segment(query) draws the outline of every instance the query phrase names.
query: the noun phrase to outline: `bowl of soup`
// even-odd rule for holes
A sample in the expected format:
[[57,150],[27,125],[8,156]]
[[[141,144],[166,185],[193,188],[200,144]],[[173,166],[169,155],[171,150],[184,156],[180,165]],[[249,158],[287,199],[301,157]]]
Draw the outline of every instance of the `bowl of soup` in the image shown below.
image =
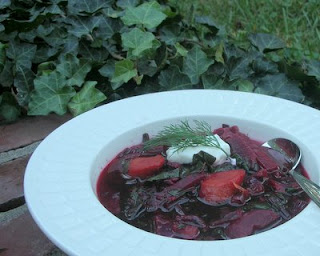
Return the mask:
[[[105,255],[109,254],[124,255],[210,255],[214,254],[227,255],[294,255],[298,253],[305,255],[314,255],[319,247],[318,237],[320,210],[304,193],[288,173],[280,156],[271,155],[260,148],[263,141],[278,137],[286,138],[295,142],[301,149],[303,157],[299,171],[319,185],[320,161],[317,155],[320,149],[320,141],[316,132],[320,127],[320,111],[300,104],[277,98],[263,95],[230,91],[202,90],[184,90],[149,94],[130,98],[105,105],[83,114],[64,124],[47,137],[35,151],[28,164],[25,177],[25,194],[28,207],[37,224],[54,243],[69,255]],[[170,144],[144,149],[144,141],[151,140],[167,127],[178,126],[184,123],[196,128],[197,123],[209,125],[213,136],[217,136],[230,146],[228,155],[219,162],[220,156],[201,150],[193,154],[187,162],[179,162],[179,158],[170,158]]]

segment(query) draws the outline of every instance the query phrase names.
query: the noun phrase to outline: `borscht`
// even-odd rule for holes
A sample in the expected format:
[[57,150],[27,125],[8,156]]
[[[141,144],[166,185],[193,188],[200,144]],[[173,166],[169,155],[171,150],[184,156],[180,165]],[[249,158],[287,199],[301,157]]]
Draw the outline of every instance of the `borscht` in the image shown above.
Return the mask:
[[[238,238],[253,235],[273,228],[291,219],[304,209],[310,201],[307,195],[289,173],[290,167],[284,157],[279,153],[261,146],[263,144],[252,139],[240,131],[237,126],[224,125],[220,128],[213,130],[207,123],[200,121],[194,121],[192,125],[185,121],[178,124],[167,126],[153,138],[149,138],[149,134],[142,134],[142,143],[124,149],[104,168],[98,179],[97,186],[97,194],[100,201],[105,208],[120,219],[131,225],[149,232],[168,237],[192,240],[221,240]],[[306,172],[301,164],[296,168],[302,175],[307,176]]]

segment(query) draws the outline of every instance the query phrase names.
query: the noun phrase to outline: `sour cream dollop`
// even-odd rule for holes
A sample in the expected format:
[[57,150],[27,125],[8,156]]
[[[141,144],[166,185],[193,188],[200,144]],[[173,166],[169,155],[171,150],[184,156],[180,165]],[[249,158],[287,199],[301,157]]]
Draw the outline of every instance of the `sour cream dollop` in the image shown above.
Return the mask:
[[219,165],[225,162],[228,156],[224,153],[226,152],[229,157],[230,153],[230,146],[217,135],[212,135],[214,136],[208,136],[208,140],[212,140],[213,143],[216,143],[216,139],[219,142],[220,146],[223,150],[219,148],[212,146],[200,146],[202,145],[186,147],[182,150],[178,150],[174,147],[169,147],[167,151],[166,150],[167,159],[168,161],[183,164],[187,164],[192,163],[193,155],[198,153],[201,151],[203,151],[215,157],[216,159],[214,163],[214,165]]

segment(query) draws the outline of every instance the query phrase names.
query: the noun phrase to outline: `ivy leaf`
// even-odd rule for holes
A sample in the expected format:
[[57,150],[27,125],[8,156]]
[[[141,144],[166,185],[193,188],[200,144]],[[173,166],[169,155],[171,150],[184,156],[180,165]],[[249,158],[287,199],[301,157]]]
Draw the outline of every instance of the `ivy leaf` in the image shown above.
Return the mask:
[[143,52],[148,49],[151,49],[153,46],[153,41],[155,37],[152,33],[148,32],[143,32],[141,29],[135,28],[130,31],[131,32],[123,33],[121,37],[122,39],[122,44],[124,48],[132,49],[132,54],[135,56],[139,56]]
[[5,29],[4,25],[1,23],[9,17],[11,16],[8,14],[0,14],[0,32],[4,31]]
[[155,61],[156,60],[151,60],[141,59],[137,61],[137,67],[140,74],[147,75],[151,77],[155,75],[158,70],[158,67]]
[[78,38],[72,35],[70,35],[64,40],[63,51],[65,53],[69,53],[78,54],[79,42]]
[[3,70],[5,65],[6,57],[6,50],[5,52],[6,45],[1,43],[0,41],[0,74]]
[[67,85],[67,82],[64,76],[57,72],[53,72],[48,75],[44,75],[36,78],[34,81],[35,90],[32,92],[31,97],[29,104],[28,115],[46,115],[52,112],[61,115],[65,114],[67,110],[67,105],[71,98],[76,94],[75,90],[71,87]]
[[60,61],[60,64],[57,65],[57,71],[59,72],[67,78],[68,78],[67,84],[71,86],[75,85],[76,86],[81,86],[84,82],[86,76],[91,69],[91,64],[88,60],[84,59],[80,59],[80,60],[75,56],[71,54],[67,54],[62,57]]
[[112,8],[106,8],[102,10],[103,15],[107,17],[113,18],[115,20],[120,17],[124,15],[124,11],[122,10],[115,10]]
[[120,30],[120,23],[115,20],[107,17],[101,16],[100,20],[99,18],[99,23],[97,28],[94,33],[94,36],[103,40],[106,40],[111,38],[116,32]]
[[36,52],[37,46],[32,44],[25,43],[21,43],[17,41],[11,41],[7,50],[7,57],[13,60],[17,69],[19,66],[23,66],[27,68],[31,68],[32,63],[32,59],[33,59]]
[[252,64],[252,69],[257,73],[271,73],[269,74],[277,73],[278,71],[278,66],[276,63],[266,60],[261,57],[256,59],[255,59]]
[[134,7],[138,5],[140,1],[138,0],[118,0],[116,3],[117,6],[123,9],[129,8],[130,7]]
[[0,74],[0,84],[5,87],[11,87],[13,83],[13,63],[8,58],[5,62],[5,64],[1,73]]
[[86,13],[91,14],[96,12],[101,9],[109,7],[111,7],[111,6],[114,1],[112,0],[68,0],[68,9],[69,13],[73,14]]
[[203,52],[199,46],[194,46],[189,52],[185,58],[183,64],[183,73],[187,74],[191,80],[192,84],[196,84],[199,83],[199,79],[200,75],[207,71],[210,65],[211,65],[215,62],[214,61],[209,59],[205,53],[206,52]]
[[225,60],[229,61],[232,57],[237,58],[245,57],[246,56],[246,52],[241,49],[236,47],[236,46],[226,43],[224,46],[224,50]]
[[131,7],[127,8],[125,14],[121,19],[124,23],[124,24],[129,26],[134,25],[142,25],[148,29],[152,29],[158,26],[166,17],[166,16],[161,10],[161,6],[155,1],[151,1],[153,2],[147,2],[142,4],[137,7]]
[[267,75],[257,81],[256,86],[255,92],[257,93],[270,95],[279,97],[298,102],[301,102],[304,98],[300,88],[299,87],[299,83],[295,81],[290,80],[283,74],[276,74],[274,75]]
[[20,106],[27,106],[29,101],[29,95],[33,87],[33,81],[35,77],[35,75],[32,71],[32,70],[22,66],[19,66],[17,70],[16,75],[14,79],[14,85],[17,89],[18,94],[17,95],[17,100]]
[[87,36],[91,35],[91,34],[95,28],[97,28],[101,22],[102,16],[82,17],[76,16],[66,20],[71,26],[68,32],[73,35],[77,37],[77,38],[81,38],[83,36]]
[[43,14],[46,15],[48,14],[57,15],[65,16],[65,12],[60,8],[58,4],[54,3],[53,4],[49,6],[44,10]]
[[207,16],[197,16],[196,18],[195,16],[195,21],[200,24],[204,25],[209,28],[211,32],[215,35],[217,34],[219,30],[219,26],[211,17]]
[[106,96],[101,92],[97,89],[95,87],[97,83],[96,81],[87,81],[82,88],[71,100],[68,105],[68,107],[71,113],[76,116],[77,115],[81,114],[93,108],[98,104],[106,99]]
[[246,57],[237,58],[233,57],[228,61],[228,73],[230,80],[230,81],[235,80],[241,78],[241,79],[245,79],[249,77],[253,72],[253,71],[250,65],[252,61],[250,57]]
[[176,43],[175,46],[176,49],[178,54],[184,57],[188,54],[188,50],[181,45],[180,43]]
[[48,59],[57,54],[59,50],[60,49],[56,48],[45,45],[46,46],[40,46],[37,50],[33,60],[33,63],[42,63],[48,61]]
[[276,50],[281,49],[285,47],[285,43],[280,39],[277,36],[269,34],[261,33],[257,33],[259,34],[251,34],[249,37],[251,44],[258,48],[260,52],[267,52]]
[[15,120],[19,117],[20,113],[20,109],[17,105],[16,101],[14,97],[11,93],[7,92],[5,92],[1,95],[0,96],[0,116],[3,116],[6,120],[10,122]]
[[[37,36],[38,36],[42,38],[44,38],[51,34],[55,28],[56,27],[51,25],[53,24],[43,24],[45,25],[40,25],[36,30]],[[29,31],[28,33],[30,33]],[[21,33],[20,34],[21,36]]]
[[180,72],[179,68],[176,66],[171,66],[167,69],[162,71],[161,72],[159,76],[159,83],[162,87],[163,90],[173,90],[186,89],[190,89],[192,88],[192,84],[188,76]]
[[157,48],[154,58],[157,65],[157,71],[161,69],[167,64],[168,54],[168,50],[166,44],[163,43],[159,48]]
[[174,45],[178,42],[182,41],[183,40],[183,36],[181,33],[180,26],[174,25],[168,25],[163,27],[162,27],[159,32],[160,34],[160,39],[166,43],[168,45]]
[[116,63],[115,61],[110,59],[110,60],[107,61],[105,65],[104,65],[99,69],[99,73],[103,76],[111,79],[115,71],[115,63]]
[[40,38],[41,38],[49,45],[55,48],[57,48],[65,43],[65,38],[69,37],[68,36],[68,33],[64,27],[60,28],[61,27],[55,27],[51,33],[47,35],[41,35]]
[[48,61],[50,62],[44,62],[38,65],[37,74],[38,76],[47,75],[54,71],[56,68],[56,63],[52,61]]
[[[109,78],[110,82],[114,75],[115,69],[115,63],[117,62],[112,59],[109,59],[104,66],[103,66],[98,70],[101,75],[105,77]],[[111,86],[113,90],[115,90],[119,88],[124,83],[122,82],[111,82]]]
[[36,30],[33,30],[31,31],[18,33],[20,34],[18,35],[21,40],[26,42],[33,43],[35,38],[36,38],[38,34]]
[[0,9],[3,9],[10,6],[11,4],[11,0],[1,0],[0,3]]
[[137,69],[136,69],[134,64],[131,60],[125,59],[126,60],[122,60],[115,63],[115,70],[114,75],[111,81],[114,83],[125,82],[125,83],[129,81],[129,80],[137,75]]
[[222,63],[222,64],[226,63],[224,61],[223,55],[224,49],[224,47],[222,43],[220,43],[217,48],[215,52],[215,59],[216,61]]
[[224,89],[228,89],[230,88],[226,88],[224,81],[219,77],[211,74],[211,75],[206,72],[201,77],[202,82],[204,90],[205,89],[213,89],[218,90]]
[[312,60],[308,61],[306,66],[307,70],[307,74],[310,76],[312,76],[316,77],[317,80],[320,81],[320,61],[316,60]]
[[96,63],[102,63],[108,58],[109,54],[109,53],[104,47],[94,48],[89,45],[91,44],[86,41],[80,41],[79,49],[79,53],[83,58],[93,62]]
[[254,86],[252,82],[248,80],[238,79],[240,80],[237,80],[232,83],[232,87],[235,87],[237,90],[245,92],[253,92],[254,88]]

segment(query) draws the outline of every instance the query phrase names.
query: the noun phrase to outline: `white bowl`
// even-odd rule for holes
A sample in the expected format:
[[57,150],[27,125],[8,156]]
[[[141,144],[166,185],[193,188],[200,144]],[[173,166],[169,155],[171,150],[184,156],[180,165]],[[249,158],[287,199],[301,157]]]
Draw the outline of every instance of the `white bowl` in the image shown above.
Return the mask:
[[155,255],[181,255],[186,256],[203,255],[235,255],[239,256],[252,255],[291,255],[317,255],[320,249],[320,209],[312,202],[299,214],[291,220],[271,230],[255,235],[237,239],[221,241],[190,241],[164,237],[138,229],[118,219],[102,206],[96,197],[96,185],[98,177],[105,165],[119,152],[124,148],[141,142],[142,133],[154,134],[168,124],[188,119],[205,120],[215,129],[223,124],[238,125],[241,131],[248,134],[252,138],[264,141],[274,137],[283,137],[293,140],[300,146],[303,156],[302,162],[313,181],[318,184],[320,179],[320,161],[319,157],[320,147],[320,112],[304,105],[277,98],[256,94],[227,91],[205,90],[188,90],[150,94],[130,98],[108,104],[90,111],[75,118],[66,123],[49,135],[39,146],[31,157],[26,170],[24,187],[27,204],[34,219],[45,234],[59,247],[69,255],[128,255],[132,256]]

